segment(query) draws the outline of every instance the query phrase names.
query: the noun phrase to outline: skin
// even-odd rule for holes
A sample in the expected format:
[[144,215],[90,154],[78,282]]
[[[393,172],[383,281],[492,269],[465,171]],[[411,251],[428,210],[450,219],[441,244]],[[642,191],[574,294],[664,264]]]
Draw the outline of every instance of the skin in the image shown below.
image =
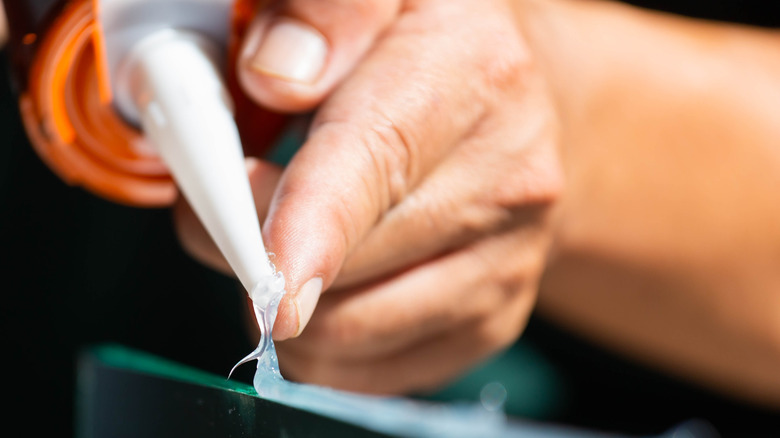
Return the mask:
[[[293,379],[367,392],[400,393],[437,387],[516,340],[534,306],[546,317],[624,355],[739,398],[769,406],[780,407],[779,244],[780,135],[780,36],[774,31],[676,18],[607,2],[554,0],[394,2],[291,0],[263,12],[304,21],[326,36],[331,51],[323,73],[313,83],[289,83],[239,64],[244,90],[263,104],[283,111],[318,109],[307,142],[285,170],[251,159],[249,170],[268,248],[289,282],[275,330],[283,372]],[[195,257],[226,271],[225,264],[185,204],[177,215],[182,242]],[[325,290],[309,320],[311,300],[299,291],[313,277],[322,278]],[[262,14],[249,38],[260,38],[271,17]]]
[[[772,407],[780,407],[780,318],[780,245],[780,197],[776,188],[780,182],[780,117],[775,109],[780,101],[780,33],[773,31],[686,20],[610,4],[552,3],[530,26],[544,27],[544,38],[554,56],[545,61],[551,82],[556,84],[566,134],[568,190],[559,204],[561,221],[555,233],[554,255],[546,269],[537,309],[550,319],[619,352],[679,376],[736,397]],[[586,90],[580,99],[567,99],[579,90]],[[576,31],[580,39],[566,37]]]
[[[356,8],[356,2],[320,2],[322,11],[310,11],[312,2],[292,2],[276,13],[314,21],[327,12],[347,14],[363,26],[383,26],[383,36],[367,44],[359,62],[337,53],[338,36],[332,37],[331,62],[319,81],[332,81],[330,72],[349,70],[334,64],[337,58],[356,63],[335,90],[323,95],[306,142],[283,173],[261,162],[252,165],[253,187],[263,194],[273,191],[263,229],[268,250],[276,254],[275,263],[288,279],[288,294],[273,332],[277,341],[294,335],[305,322],[296,318],[300,286],[312,277],[322,277],[326,290],[301,337],[278,345],[281,365],[288,376],[327,385],[381,393],[395,393],[432,387],[510,344],[519,335],[532,309],[552,235],[551,208],[564,186],[557,139],[559,123],[547,85],[513,19],[513,9],[504,1],[428,1],[399,3],[392,8],[383,0],[384,8]],[[288,99],[308,103],[322,84],[279,84],[276,77],[243,77],[246,90],[261,101],[269,90],[289,92]],[[190,218],[180,233],[192,252],[211,262],[219,256],[192,244],[194,219]],[[311,23],[326,35],[344,30],[338,22]],[[379,35],[378,29],[358,31]],[[203,233],[198,242],[209,242]],[[421,53],[420,46],[433,48]]]

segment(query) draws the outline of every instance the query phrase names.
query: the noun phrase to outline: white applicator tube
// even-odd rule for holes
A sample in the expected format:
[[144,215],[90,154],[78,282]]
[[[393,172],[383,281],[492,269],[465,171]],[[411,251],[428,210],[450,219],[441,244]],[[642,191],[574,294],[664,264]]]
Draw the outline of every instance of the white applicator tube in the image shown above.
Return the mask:
[[178,186],[245,288],[251,294],[257,285],[268,283],[275,272],[265,251],[256,210],[247,176],[239,134],[233,117],[232,102],[217,67],[217,47],[209,40],[194,32],[169,28],[156,31],[134,44],[119,65],[114,80],[116,103],[126,117],[139,123],[146,136],[168,166]]

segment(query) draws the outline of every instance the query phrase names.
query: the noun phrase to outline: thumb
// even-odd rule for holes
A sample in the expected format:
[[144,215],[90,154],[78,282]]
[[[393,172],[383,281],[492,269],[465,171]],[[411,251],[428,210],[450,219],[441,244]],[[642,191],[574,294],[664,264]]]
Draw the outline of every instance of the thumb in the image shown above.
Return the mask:
[[372,45],[377,37],[392,21],[399,12],[402,0],[278,0],[261,9],[246,35],[238,62],[238,75],[245,92],[263,106],[279,111],[300,112],[312,109],[347,75]]

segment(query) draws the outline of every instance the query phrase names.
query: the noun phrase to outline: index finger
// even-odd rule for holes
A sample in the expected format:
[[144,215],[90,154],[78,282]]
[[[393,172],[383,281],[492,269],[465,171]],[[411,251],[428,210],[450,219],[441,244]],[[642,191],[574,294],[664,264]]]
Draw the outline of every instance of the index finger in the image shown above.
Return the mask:
[[[277,324],[274,333],[276,340],[299,334],[311,315],[320,292],[332,283],[347,256],[385,212],[399,202],[438,161],[480,118],[485,109],[474,98],[452,66],[464,60],[457,42],[453,42],[454,31],[422,33],[414,32],[392,34],[380,42],[356,71],[328,100],[316,118],[309,138],[285,171],[273,199],[268,217],[263,228],[268,250],[276,254],[276,266],[285,274],[290,298],[283,302],[280,314],[297,316],[297,323]],[[421,53],[421,45],[433,49]]]

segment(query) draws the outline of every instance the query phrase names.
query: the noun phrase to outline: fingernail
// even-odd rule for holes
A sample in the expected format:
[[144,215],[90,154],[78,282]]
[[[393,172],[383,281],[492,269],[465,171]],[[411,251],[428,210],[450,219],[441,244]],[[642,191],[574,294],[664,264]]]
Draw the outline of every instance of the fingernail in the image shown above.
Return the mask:
[[260,73],[278,77],[285,80],[310,83],[316,80],[324,66],[328,49],[326,40],[316,29],[300,21],[291,19],[282,19],[272,24],[250,62],[251,68]]
[[298,315],[298,326],[295,337],[299,336],[310,320],[317,303],[322,290],[323,282],[321,277],[315,277],[306,282],[300,290],[296,298],[296,307]]

